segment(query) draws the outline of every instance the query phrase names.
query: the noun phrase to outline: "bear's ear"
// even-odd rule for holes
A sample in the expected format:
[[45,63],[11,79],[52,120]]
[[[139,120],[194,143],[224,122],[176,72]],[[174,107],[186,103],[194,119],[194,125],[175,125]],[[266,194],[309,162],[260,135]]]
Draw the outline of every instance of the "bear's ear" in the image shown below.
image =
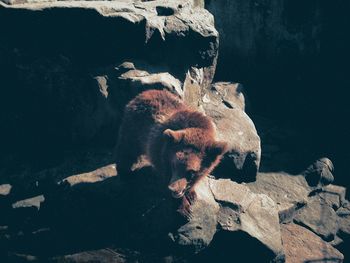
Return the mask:
[[207,147],[207,156],[211,161],[215,161],[217,157],[221,156],[227,152],[228,150],[228,146],[226,142],[217,141],[211,144],[211,145]]
[[181,142],[185,135],[185,131],[183,130],[179,130],[175,131],[170,129],[166,129],[163,133],[165,136],[171,140],[173,141],[171,142],[177,143]]

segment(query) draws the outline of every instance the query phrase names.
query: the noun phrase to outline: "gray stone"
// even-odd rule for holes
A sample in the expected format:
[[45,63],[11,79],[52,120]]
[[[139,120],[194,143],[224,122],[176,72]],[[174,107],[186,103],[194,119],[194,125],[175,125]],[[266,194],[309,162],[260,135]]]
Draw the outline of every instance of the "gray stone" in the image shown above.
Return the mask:
[[[244,111],[245,111],[246,105],[243,85],[239,83],[223,82],[216,82],[211,85],[210,92],[208,90],[207,95],[208,95],[210,100],[219,100],[224,103],[227,107],[232,108],[237,108],[237,107]],[[215,94],[214,96],[212,95]]]
[[262,243],[277,255],[282,253],[282,247],[278,211],[277,207],[274,201],[266,195],[262,194],[256,194],[250,191],[248,187],[229,180],[210,180],[209,185],[216,201],[220,203],[221,207],[226,207],[220,209],[221,216],[219,214],[220,223],[222,228],[228,231],[237,231],[237,229],[245,232]]
[[322,191],[327,194],[332,195],[334,195],[338,197],[339,201],[338,201],[336,201],[336,205],[339,202],[339,203],[338,207],[343,205],[346,201],[346,189],[345,187],[331,184],[328,185],[323,187],[322,186]]
[[340,234],[342,237],[350,235],[350,207],[346,206],[344,206],[337,210],[338,220],[339,230]]
[[255,128],[254,124],[247,114],[238,107],[234,108],[230,108],[226,106],[221,102],[215,101],[210,99],[206,99],[206,95],[202,98],[201,107],[207,116],[212,117],[217,129],[217,139],[228,143],[228,150],[220,164],[215,170],[214,175],[221,177],[232,178],[239,182],[245,182],[254,181],[259,168],[261,155],[260,139]]
[[286,262],[291,263],[318,262],[343,262],[344,256],[339,251],[310,231],[300,226],[293,224],[282,224],[281,229],[283,244],[283,250],[284,248]]
[[16,209],[17,208],[24,208],[33,207],[37,209],[38,210],[40,209],[41,203],[45,201],[45,197],[42,195],[41,195],[23,200],[18,201],[13,204],[12,203],[12,207]]
[[331,161],[327,158],[321,158],[308,167],[303,173],[307,181],[310,186],[324,185],[328,185],[332,183],[334,181],[334,177],[332,173],[334,169],[334,167]]
[[10,184],[3,184],[1,185],[0,186],[0,196],[6,196],[10,194],[12,187]]
[[133,69],[135,70],[130,70],[120,75],[119,79],[126,80],[130,81],[130,88],[135,89],[136,93],[140,92],[147,89],[164,89],[176,94],[181,97],[183,97],[183,92],[181,82],[168,73],[167,72],[152,74],[147,73],[149,72]]
[[284,173],[258,173],[257,177],[256,182],[251,183],[247,184],[250,190],[256,193],[266,194],[267,195],[274,200],[277,205],[281,222],[291,221],[298,210],[305,205],[308,199],[308,195],[311,190],[303,176],[294,176]]
[[338,230],[338,217],[334,209],[330,206],[324,201],[316,196],[309,198],[307,205],[301,209],[295,217],[294,220],[297,223],[308,228],[321,237],[326,241],[330,241],[334,239]]

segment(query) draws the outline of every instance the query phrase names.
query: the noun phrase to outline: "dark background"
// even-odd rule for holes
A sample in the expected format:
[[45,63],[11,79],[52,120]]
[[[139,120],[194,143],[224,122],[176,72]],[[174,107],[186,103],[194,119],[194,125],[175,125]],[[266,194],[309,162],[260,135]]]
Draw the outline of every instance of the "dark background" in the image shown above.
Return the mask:
[[350,72],[349,67],[350,49],[350,1],[344,0],[327,1],[319,0],[304,1],[300,0],[226,0],[216,1],[206,1],[206,8],[213,13],[217,27],[220,33],[220,48],[216,80],[236,81],[243,84],[251,106],[250,113],[254,121],[257,116],[264,116],[274,120],[282,126],[298,131],[299,136],[294,141],[288,142],[293,145],[295,153],[300,155],[299,162],[294,164],[294,170],[301,169],[316,158],[326,156],[333,161],[335,168],[335,183],[350,186],[350,180],[347,167],[350,161],[349,122],[350,108],[349,104]]

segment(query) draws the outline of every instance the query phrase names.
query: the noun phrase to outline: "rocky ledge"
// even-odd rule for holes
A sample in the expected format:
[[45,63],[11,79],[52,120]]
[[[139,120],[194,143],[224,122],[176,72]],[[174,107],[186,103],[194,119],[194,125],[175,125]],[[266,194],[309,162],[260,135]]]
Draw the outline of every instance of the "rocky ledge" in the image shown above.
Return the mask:
[[[46,185],[41,195],[17,201],[15,188],[8,185],[0,185],[3,216],[1,220],[1,244],[6,250],[3,255],[12,260],[17,260],[61,262],[108,262],[113,259],[117,262],[153,262],[161,260],[173,260],[170,262],[226,262],[231,259],[248,262],[305,262],[313,261],[322,262],[343,262],[344,255],[336,249],[346,242],[350,233],[350,204],[345,198],[345,188],[331,184],[323,185],[321,179],[316,186],[309,185],[307,179],[308,169],[299,175],[291,175],[283,173],[259,173],[255,182],[239,184],[229,179],[218,179],[210,176],[195,188],[199,199],[193,204],[191,217],[183,218],[176,210],[179,204],[158,186],[151,170],[146,167],[138,171],[141,176],[131,183],[120,181],[115,165],[108,165],[93,171],[67,177],[56,184]],[[254,247],[255,253],[247,253],[247,247]],[[329,168],[317,166],[324,171]],[[318,165],[321,161],[317,161],[313,166]]]

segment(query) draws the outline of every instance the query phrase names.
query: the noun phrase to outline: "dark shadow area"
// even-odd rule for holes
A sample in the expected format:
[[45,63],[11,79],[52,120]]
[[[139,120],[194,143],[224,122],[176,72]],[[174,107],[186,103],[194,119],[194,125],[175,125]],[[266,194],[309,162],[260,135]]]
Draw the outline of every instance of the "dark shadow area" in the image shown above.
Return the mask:
[[253,121],[256,121],[254,115],[264,116],[286,126],[290,126],[301,135],[291,142],[297,150],[308,154],[302,153],[303,158],[297,166],[302,166],[303,159],[327,156],[334,162],[336,183],[350,187],[348,168],[350,143],[346,139],[350,132],[350,126],[347,122],[350,111],[348,100],[350,83],[348,62],[350,59],[348,30],[350,26],[349,14],[350,4],[347,0],[338,0],[330,2],[321,0],[303,1],[242,1],[223,1],[208,1],[206,5],[207,9],[214,14],[217,28],[220,34],[220,53],[216,75],[217,80],[237,81],[244,84],[252,107]]
[[[36,256],[37,262],[50,262],[55,257],[76,253],[80,251],[93,250],[109,247],[127,248],[134,251],[141,251],[147,257],[161,258],[168,255],[170,251],[174,251],[174,246],[168,237],[168,233],[174,231],[185,222],[176,212],[177,203],[165,193],[158,190],[163,188],[158,186],[149,169],[144,168],[139,171],[142,176],[138,177],[137,183],[132,181],[124,182],[118,177],[113,177],[104,181],[95,183],[82,183],[72,186],[68,184],[54,185],[45,188],[44,196],[45,200],[41,205],[40,210],[34,207],[11,209],[2,209],[6,216],[1,218],[0,224],[7,226],[6,235],[2,235],[0,241],[0,258],[6,262],[6,258],[13,253]],[[142,262],[153,262],[150,258]]]
[[233,259],[238,262],[245,262],[249,263],[260,262],[271,262],[275,257],[272,252],[257,240],[252,238],[246,233],[240,231],[233,234],[228,232],[222,231],[215,235],[214,240],[207,249],[198,255],[194,260],[194,262],[220,262],[218,263],[232,262],[232,258]]

